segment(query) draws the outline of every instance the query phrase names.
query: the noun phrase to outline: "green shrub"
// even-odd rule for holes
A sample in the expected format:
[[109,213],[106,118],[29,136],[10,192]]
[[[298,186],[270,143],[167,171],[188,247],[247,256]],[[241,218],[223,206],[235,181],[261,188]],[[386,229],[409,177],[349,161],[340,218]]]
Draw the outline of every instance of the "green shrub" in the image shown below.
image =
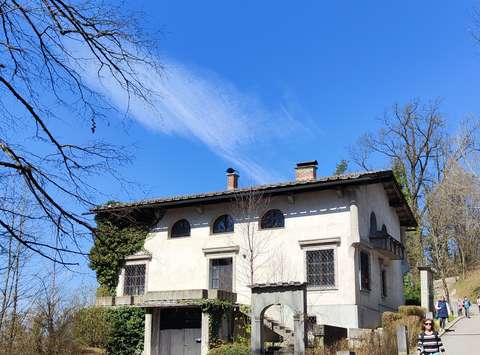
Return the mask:
[[224,344],[210,350],[208,354],[211,355],[250,355],[251,353],[250,347],[248,345],[240,343],[227,343],[229,344]]
[[85,346],[92,347],[105,348],[111,331],[111,327],[109,321],[109,315],[108,313],[112,311],[106,308],[95,307],[81,308],[74,316],[74,335],[76,340],[81,344]]
[[418,305],[418,307],[421,303],[420,296],[420,287],[418,283],[418,281],[415,281],[410,273],[408,273],[404,275],[403,280],[404,291],[405,303],[407,305]]
[[406,316],[417,316],[424,319],[426,311],[424,308],[417,306],[407,305],[409,306],[400,306],[399,309],[399,313],[400,313]]
[[118,355],[130,355],[141,354],[143,350],[144,330],[144,323],[145,311],[141,308],[125,306],[111,309],[108,312],[108,322],[110,323],[111,329],[108,340],[106,345],[107,353]]

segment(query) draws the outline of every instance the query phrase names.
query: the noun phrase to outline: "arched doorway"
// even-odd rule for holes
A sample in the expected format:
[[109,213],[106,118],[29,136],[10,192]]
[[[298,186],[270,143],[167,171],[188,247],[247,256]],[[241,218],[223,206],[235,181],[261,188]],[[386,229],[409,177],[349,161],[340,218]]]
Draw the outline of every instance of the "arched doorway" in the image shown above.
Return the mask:
[[262,338],[263,344],[262,348],[264,349],[265,354],[272,354],[280,349],[284,352],[290,353],[293,352],[294,346],[294,321],[293,319],[294,313],[288,306],[281,304],[273,304],[264,309],[263,316]]
[[264,344],[265,337],[264,322],[265,312],[274,305],[285,305],[293,312],[293,335],[294,354],[301,355],[305,353],[306,334],[305,329],[305,321],[307,313],[306,292],[306,283],[294,282],[289,283],[263,284],[255,284],[251,286],[252,294],[252,298],[251,305],[252,309],[251,322],[252,326],[251,335],[251,345],[253,354],[264,354],[265,349]]

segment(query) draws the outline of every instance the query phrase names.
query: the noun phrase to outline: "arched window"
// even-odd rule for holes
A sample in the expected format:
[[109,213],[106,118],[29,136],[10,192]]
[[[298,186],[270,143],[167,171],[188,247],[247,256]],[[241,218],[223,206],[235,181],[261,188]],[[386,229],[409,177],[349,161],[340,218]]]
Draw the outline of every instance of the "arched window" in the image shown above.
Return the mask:
[[284,216],[282,212],[280,210],[276,209],[271,209],[264,214],[261,219],[261,223],[260,225],[261,229],[278,228],[284,227]]
[[225,214],[217,218],[214,222],[212,230],[212,233],[216,234],[217,233],[222,233],[233,232],[234,230],[234,223],[233,218],[229,215]]
[[191,229],[190,224],[186,219],[182,219],[178,221],[172,226],[171,233],[171,238],[183,237],[190,236],[190,231]]
[[374,212],[371,212],[370,219],[370,235],[373,236],[377,233],[377,223],[376,216]]

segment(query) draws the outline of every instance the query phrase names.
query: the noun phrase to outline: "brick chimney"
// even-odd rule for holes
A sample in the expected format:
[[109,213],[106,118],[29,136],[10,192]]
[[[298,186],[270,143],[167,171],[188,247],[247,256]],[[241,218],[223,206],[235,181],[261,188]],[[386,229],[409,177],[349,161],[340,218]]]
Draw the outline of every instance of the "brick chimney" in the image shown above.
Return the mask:
[[309,161],[297,163],[295,169],[296,181],[300,182],[301,181],[307,181],[316,180],[317,167],[318,163],[315,159],[314,161]]
[[237,171],[232,168],[228,168],[226,171],[227,175],[227,190],[233,190],[238,188],[238,183],[239,175]]

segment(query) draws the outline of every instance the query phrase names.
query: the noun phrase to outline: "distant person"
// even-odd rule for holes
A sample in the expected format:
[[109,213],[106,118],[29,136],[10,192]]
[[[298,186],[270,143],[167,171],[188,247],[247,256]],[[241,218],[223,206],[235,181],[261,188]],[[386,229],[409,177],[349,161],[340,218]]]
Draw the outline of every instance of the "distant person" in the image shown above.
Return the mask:
[[422,331],[418,337],[418,347],[417,345],[418,355],[432,354],[435,355],[445,352],[441,339],[438,333],[434,328],[434,323],[432,319],[424,319],[422,326]]
[[460,297],[457,301],[457,315],[460,316],[463,314],[463,301]]
[[463,300],[463,305],[465,312],[465,316],[468,318],[470,318],[470,311],[471,303],[469,299],[465,296]]
[[480,315],[480,294],[479,294],[476,301],[477,303],[479,313]]
[[436,302],[435,307],[437,316],[440,320],[440,327],[441,329],[445,329],[445,325],[446,321],[451,313],[449,305],[446,301],[444,296],[443,296]]

